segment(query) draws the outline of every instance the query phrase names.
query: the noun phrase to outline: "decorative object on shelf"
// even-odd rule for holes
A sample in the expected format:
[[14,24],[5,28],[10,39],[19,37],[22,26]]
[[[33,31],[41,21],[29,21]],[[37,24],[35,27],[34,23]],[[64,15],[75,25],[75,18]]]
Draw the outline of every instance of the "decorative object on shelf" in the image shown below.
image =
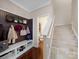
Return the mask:
[[11,25],[11,27],[9,29],[8,38],[9,42],[8,43],[10,44],[12,40],[12,43],[16,43],[15,42],[18,37],[13,25]]
[[16,20],[13,21],[16,23],[18,23],[18,21]]
[[6,15],[6,20],[10,22],[13,22],[14,17],[11,15]]
[[22,25],[23,21],[24,20],[19,19],[19,23],[21,23]]
[[27,20],[23,20],[23,24],[27,24]]
[[10,14],[9,14],[7,15],[6,16],[6,20],[9,22],[11,22],[23,24],[27,24],[27,20],[19,16],[14,15]]

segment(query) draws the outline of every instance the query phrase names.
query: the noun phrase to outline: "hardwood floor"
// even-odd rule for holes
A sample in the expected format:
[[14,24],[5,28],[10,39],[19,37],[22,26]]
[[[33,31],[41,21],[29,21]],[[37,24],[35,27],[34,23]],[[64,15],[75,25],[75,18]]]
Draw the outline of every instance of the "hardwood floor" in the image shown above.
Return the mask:
[[33,58],[36,59],[43,59],[43,41],[40,41],[39,43],[39,47],[34,49],[33,52]]
[[44,42],[42,41],[40,41],[39,46],[40,52],[39,50],[40,54],[40,58],[38,59],[43,59],[43,48],[44,44],[43,46]]
[[39,47],[37,48],[34,47],[29,50],[22,55],[17,58],[18,59],[43,59],[43,41],[40,41],[39,43]]

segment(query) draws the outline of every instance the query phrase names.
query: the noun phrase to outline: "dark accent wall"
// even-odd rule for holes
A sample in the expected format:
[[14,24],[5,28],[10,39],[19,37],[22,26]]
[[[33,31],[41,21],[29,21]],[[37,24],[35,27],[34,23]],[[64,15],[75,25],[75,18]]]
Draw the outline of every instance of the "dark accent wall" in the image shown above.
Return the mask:
[[[14,25],[18,24],[22,25],[26,27],[28,26],[30,30],[30,34],[28,35],[31,35],[31,39],[33,39],[33,19],[29,19],[21,17],[22,16],[15,15],[11,13],[1,10],[0,11],[0,24],[4,24],[3,25],[6,32],[6,36],[8,33],[8,32],[10,25]],[[7,22],[6,19],[6,15],[7,15],[10,14],[17,17],[22,18],[27,20],[27,24],[26,25],[24,24],[17,23],[11,22]],[[18,35],[20,37],[15,41],[17,42],[21,41],[25,39],[28,40],[27,36],[22,37]],[[7,38],[6,37],[6,39],[7,39]]]

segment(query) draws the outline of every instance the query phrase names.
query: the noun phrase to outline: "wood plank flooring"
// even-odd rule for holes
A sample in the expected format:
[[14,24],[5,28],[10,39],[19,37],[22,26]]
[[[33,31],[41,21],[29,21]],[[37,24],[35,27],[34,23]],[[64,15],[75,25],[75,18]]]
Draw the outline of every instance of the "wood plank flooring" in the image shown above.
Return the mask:
[[33,59],[43,59],[43,41],[40,41],[39,43],[39,47],[38,48],[34,48],[33,53]]

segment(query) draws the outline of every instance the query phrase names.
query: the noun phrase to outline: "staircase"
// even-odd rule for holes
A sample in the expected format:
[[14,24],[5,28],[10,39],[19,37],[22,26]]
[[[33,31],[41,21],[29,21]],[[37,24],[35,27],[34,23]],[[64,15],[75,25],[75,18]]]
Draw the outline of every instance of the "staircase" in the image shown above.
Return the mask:
[[77,51],[78,53],[77,48],[78,50],[77,44],[78,42],[76,37],[73,33],[72,28],[71,30],[71,25],[67,25],[65,26],[59,26],[55,27],[54,36],[52,48],[52,58],[50,59],[77,59],[78,55],[77,57]]

